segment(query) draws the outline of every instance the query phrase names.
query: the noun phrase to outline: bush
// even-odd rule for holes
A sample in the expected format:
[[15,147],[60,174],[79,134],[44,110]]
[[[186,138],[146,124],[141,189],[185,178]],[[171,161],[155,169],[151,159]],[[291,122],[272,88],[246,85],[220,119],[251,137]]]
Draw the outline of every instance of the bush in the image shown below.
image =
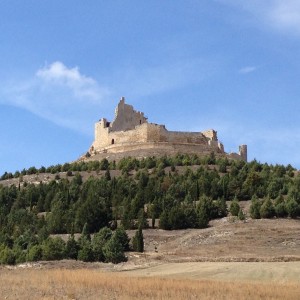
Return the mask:
[[14,265],[15,263],[16,258],[13,250],[7,247],[6,247],[0,251],[0,263],[3,264]]
[[242,209],[240,209],[238,215],[239,220],[244,221],[246,218],[245,214]]

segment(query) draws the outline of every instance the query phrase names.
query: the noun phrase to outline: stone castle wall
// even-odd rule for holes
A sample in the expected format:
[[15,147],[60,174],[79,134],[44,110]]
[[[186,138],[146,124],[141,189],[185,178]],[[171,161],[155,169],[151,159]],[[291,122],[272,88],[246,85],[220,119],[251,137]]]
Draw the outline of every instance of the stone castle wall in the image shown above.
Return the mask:
[[[213,130],[209,130],[202,132],[187,132],[169,131],[162,125],[148,123],[147,119],[142,112],[135,111],[131,105],[125,104],[125,99],[122,97],[115,111],[115,120],[111,123],[104,118],[95,124],[95,139],[90,150],[91,155],[98,153],[116,153],[120,152],[144,150],[153,148],[158,149],[159,147],[164,150],[171,152],[175,152],[194,153],[206,155],[212,151],[226,155],[223,145],[218,141],[217,132]],[[239,154],[235,153],[227,156],[234,159],[242,159],[247,160],[247,145],[241,145]]]

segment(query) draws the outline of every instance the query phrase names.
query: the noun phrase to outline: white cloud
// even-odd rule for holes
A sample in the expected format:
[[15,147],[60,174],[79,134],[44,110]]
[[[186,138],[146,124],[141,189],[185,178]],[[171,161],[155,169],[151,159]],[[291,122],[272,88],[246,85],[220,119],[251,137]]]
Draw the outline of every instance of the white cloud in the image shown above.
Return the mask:
[[100,109],[110,93],[108,89],[100,86],[97,81],[92,78],[82,75],[77,67],[73,68],[68,68],[61,62],[55,62],[38,70],[34,76],[27,80],[16,82],[15,81],[4,84],[0,91],[1,98],[0,102],[22,108],[50,121],[62,126],[77,130],[81,132],[92,134],[87,126],[89,124],[99,117],[95,114],[100,111]]
[[101,95],[103,91],[101,91],[96,81],[93,79],[80,74],[78,67],[68,69],[63,63],[57,61],[50,65],[49,67],[47,66],[37,71],[36,77],[41,79],[45,84],[50,85],[65,86],[69,88],[73,91],[75,97],[81,98],[82,97],[87,97],[96,101],[100,100],[99,99],[99,95]]
[[216,0],[216,1],[224,4],[233,6],[243,10],[251,14],[253,18],[251,19],[256,23],[259,19],[259,23],[283,32],[287,32],[293,34],[300,34],[300,0],[254,0],[250,1],[240,0]]
[[[168,91],[173,90],[197,83],[213,73],[215,69],[215,64],[198,59],[199,60],[180,61],[173,64],[165,65],[161,65],[154,67],[149,66],[142,68],[122,66],[115,74],[107,74],[106,82],[109,82],[109,87],[102,87],[95,79],[86,76],[81,73],[78,67],[69,68],[62,63],[58,61],[43,67],[36,71],[34,75],[24,80],[8,82],[3,83],[0,87],[0,103],[16,106],[27,110],[56,124],[82,132],[86,134],[92,135],[93,131],[92,127],[94,122],[102,116],[106,116],[106,112],[111,112],[119,97],[123,95],[129,99],[136,101],[143,97]],[[113,101],[113,105],[109,104]]]
[[253,66],[246,66],[248,67],[241,68],[239,71],[240,74],[246,74],[251,73],[257,70],[257,67]]

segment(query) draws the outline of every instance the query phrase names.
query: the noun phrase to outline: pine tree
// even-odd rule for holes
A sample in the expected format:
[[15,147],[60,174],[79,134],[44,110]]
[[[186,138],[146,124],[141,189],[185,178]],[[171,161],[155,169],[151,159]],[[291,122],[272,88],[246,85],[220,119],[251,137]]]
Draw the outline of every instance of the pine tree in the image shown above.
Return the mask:
[[140,225],[137,231],[136,230],[135,236],[134,236],[132,241],[133,249],[136,252],[144,252],[144,240],[143,235],[142,228]]
[[275,216],[275,212],[273,204],[269,197],[266,197],[261,207],[260,208],[260,214],[261,218],[271,218]]
[[125,261],[126,261],[126,258],[124,254],[123,247],[121,243],[115,235],[113,235],[109,241],[105,244],[103,248],[103,252],[105,259],[106,262],[111,262],[115,264]]
[[72,259],[77,259],[78,256],[79,246],[76,240],[75,239],[73,232],[69,237],[69,238],[66,244],[66,257]]
[[240,206],[237,198],[235,197],[233,201],[231,202],[229,210],[232,216],[238,216],[240,210]]
[[261,218],[260,214],[260,210],[261,204],[256,196],[254,195],[251,200],[250,210],[250,214],[251,218],[255,219],[259,219]]

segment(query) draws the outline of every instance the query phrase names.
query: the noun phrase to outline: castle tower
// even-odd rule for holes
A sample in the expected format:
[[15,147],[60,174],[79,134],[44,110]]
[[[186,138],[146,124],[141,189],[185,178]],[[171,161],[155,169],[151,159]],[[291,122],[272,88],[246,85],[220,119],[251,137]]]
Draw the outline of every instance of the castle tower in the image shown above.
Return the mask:
[[247,145],[240,145],[239,148],[239,153],[243,160],[247,162]]

